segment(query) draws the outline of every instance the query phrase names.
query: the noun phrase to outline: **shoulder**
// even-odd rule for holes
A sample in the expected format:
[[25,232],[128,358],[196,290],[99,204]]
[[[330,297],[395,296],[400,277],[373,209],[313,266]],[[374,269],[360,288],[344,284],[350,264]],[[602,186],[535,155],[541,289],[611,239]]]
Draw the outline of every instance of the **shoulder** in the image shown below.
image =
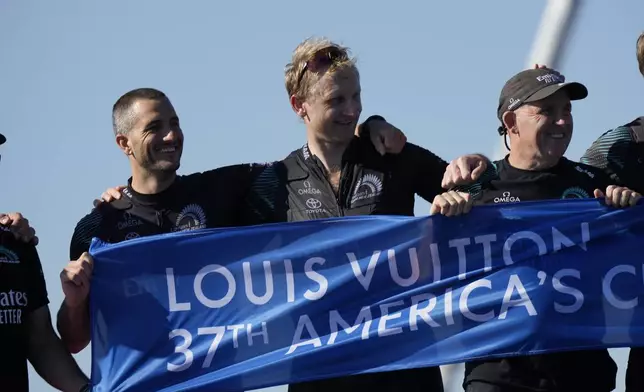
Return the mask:
[[36,247],[33,243],[26,243],[20,240],[16,239],[10,229],[6,226],[0,224],[0,262],[14,264],[25,264],[39,263],[38,254]]
[[104,220],[106,215],[105,213],[106,209],[101,204],[91,210],[91,212],[82,217],[77,223],[75,227],[75,235],[79,233],[93,233],[97,231],[101,224]]
[[91,212],[82,217],[75,226],[70,245],[70,253],[71,259],[75,259],[81,254],[89,249],[91,242],[94,237],[107,241],[106,236],[111,226],[112,222],[114,222],[126,211],[132,206],[130,202],[124,198],[110,202],[103,202],[92,209]]
[[595,166],[603,167],[608,165],[609,160],[620,159],[620,155],[619,151],[625,148],[632,144],[644,141],[644,118],[639,118],[627,124],[619,126],[605,132],[594,141],[581,158],[581,162]]
[[104,203],[94,208],[93,208],[91,212],[82,217],[75,226],[72,238],[72,243],[83,243],[88,245],[93,237],[98,237],[101,231],[101,227],[105,224],[106,219],[108,219],[107,209],[103,206]]
[[0,224],[0,261],[4,260],[8,262],[12,261],[13,256],[14,256],[20,251],[28,246],[34,247],[33,244],[28,245],[16,239],[9,227]]
[[290,155],[281,161],[277,161],[263,166],[259,171],[258,169],[256,175],[253,179],[252,186],[253,193],[257,195],[266,195],[273,194],[276,192],[280,185],[286,183],[290,177],[296,173],[302,172],[302,165],[299,164],[297,155]]
[[231,165],[221,167],[207,171],[194,173],[187,175],[180,176],[180,181],[186,185],[193,186],[199,186],[203,185],[208,186],[229,186],[236,183],[245,183],[253,179],[274,165],[274,162],[268,162],[264,163],[247,163]]
[[609,130],[603,133],[594,143],[599,145],[604,144],[608,144],[616,142],[631,142],[636,141],[636,137],[639,133],[635,131],[639,128],[642,128],[642,120],[643,119],[639,118],[629,123],[619,126]]
[[179,176],[180,181],[187,181],[194,180],[198,179],[223,177],[250,172],[254,164],[236,164],[234,165],[230,165],[224,166],[209,170]]
[[132,205],[129,200],[122,197],[121,199],[110,202],[103,202],[94,207],[91,211],[80,219],[76,224],[75,231],[96,233],[100,227],[106,223],[109,220],[114,217],[120,216],[123,212],[131,208]]
[[609,147],[616,143],[625,143],[635,142],[635,135],[632,128],[630,124],[626,124],[607,131],[595,140],[591,146],[591,149],[594,148],[596,149],[604,147]]
[[602,168],[580,162],[572,161],[562,157],[565,166],[570,173],[572,175],[579,179],[584,180],[590,181],[594,183],[599,183],[603,185],[612,182],[608,173]]

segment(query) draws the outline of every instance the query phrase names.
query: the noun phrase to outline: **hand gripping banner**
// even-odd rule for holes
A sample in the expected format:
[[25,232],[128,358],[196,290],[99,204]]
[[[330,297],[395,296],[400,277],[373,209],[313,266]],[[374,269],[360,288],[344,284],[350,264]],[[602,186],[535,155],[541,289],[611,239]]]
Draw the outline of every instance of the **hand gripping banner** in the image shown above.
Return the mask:
[[91,293],[92,342],[92,379],[95,391],[238,391],[335,376],[455,363],[475,359],[566,350],[644,345],[644,312],[640,300],[644,292],[644,206],[618,210],[606,207],[596,200],[560,200],[475,207],[469,215],[457,218],[368,216],[238,228],[183,232],[137,239],[109,246],[95,239],[90,250],[95,259]]

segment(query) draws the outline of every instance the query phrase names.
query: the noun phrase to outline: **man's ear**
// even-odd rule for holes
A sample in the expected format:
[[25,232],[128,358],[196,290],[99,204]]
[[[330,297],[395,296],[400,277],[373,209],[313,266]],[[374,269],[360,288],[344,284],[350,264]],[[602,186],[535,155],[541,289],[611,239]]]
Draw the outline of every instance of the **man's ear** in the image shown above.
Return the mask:
[[299,117],[304,118],[306,115],[306,111],[303,106],[303,101],[298,98],[294,95],[291,95],[290,99],[290,103],[293,110],[298,116]]
[[516,113],[513,111],[507,111],[503,113],[502,118],[503,123],[505,127],[508,131],[508,133],[516,133]]
[[126,136],[122,134],[117,134],[115,139],[116,143],[121,150],[126,154],[124,155],[131,155],[132,153],[131,146],[130,148],[129,142],[129,138]]

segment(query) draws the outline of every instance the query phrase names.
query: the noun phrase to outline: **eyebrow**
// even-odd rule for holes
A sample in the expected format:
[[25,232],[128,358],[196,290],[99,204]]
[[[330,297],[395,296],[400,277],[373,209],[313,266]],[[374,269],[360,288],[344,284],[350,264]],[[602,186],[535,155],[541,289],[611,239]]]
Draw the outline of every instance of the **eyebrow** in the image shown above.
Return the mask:
[[146,123],[145,129],[151,128],[153,126],[157,125],[161,123],[161,120],[159,119],[155,119],[157,120],[150,121],[147,125]]
[[[327,100],[330,100],[338,98],[342,96],[344,96],[343,95],[340,88],[332,90],[329,94],[323,97]],[[361,90],[360,88],[353,92],[352,96],[356,95],[357,94],[361,94]]]

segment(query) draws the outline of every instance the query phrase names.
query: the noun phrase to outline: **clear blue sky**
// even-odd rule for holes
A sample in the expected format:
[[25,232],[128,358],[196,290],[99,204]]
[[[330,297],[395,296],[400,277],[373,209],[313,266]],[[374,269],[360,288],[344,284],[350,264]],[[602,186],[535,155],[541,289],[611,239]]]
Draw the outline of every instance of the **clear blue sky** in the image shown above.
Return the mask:
[[[492,154],[498,143],[495,112],[500,89],[507,78],[524,67],[545,1],[496,0],[492,1],[363,1],[329,0],[320,3],[297,1],[163,1],[159,0],[63,1],[0,0],[0,106],[2,110],[1,130],[10,140],[1,149],[4,190],[0,196],[1,211],[22,211],[37,229],[41,240],[39,247],[54,313],[62,298],[58,274],[67,262],[70,237],[77,221],[91,209],[93,199],[109,186],[123,184],[129,176],[127,161],[114,144],[110,119],[111,104],[123,93],[136,87],[156,87],[168,93],[178,111],[186,137],[181,172],[186,173],[240,162],[276,160],[304,143],[304,129],[290,109],[283,84],[283,69],[296,45],[309,35],[324,35],[351,47],[358,58],[362,77],[364,116],[380,113],[407,133],[409,140],[426,147],[448,160],[467,152]],[[575,135],[567,157],[577,159],[601,132],[644,114],[644,83],[635,61],[635,40],[643,27],[644,4],[641,0],[613,2],[587,0],[561,69],[568,78],[584,82],[591,92],[587,100],[574,104]],[[619,391],[623,390],[624,350],[614,353],[620,366]],[[31,385],[34,392],[51,390],[31,372]],[[83,369],[89,370],[89,348],[76,357]],[[419,202],[416,214],[426,214],[428,205]]]

